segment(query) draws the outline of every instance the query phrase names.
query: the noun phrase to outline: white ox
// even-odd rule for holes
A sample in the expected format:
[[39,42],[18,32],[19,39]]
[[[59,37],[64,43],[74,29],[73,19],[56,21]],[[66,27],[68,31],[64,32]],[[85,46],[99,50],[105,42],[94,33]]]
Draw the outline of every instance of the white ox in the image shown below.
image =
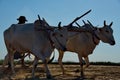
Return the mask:
[[[83,31],[85,30],[84,28],[82,32],[81,29],[82,28],[77,28],[80,29],[81,32],[73,32],[69,31],[68,36],[69,37],[71,38],[68,38],[67,44],[66,48],[67,46],[67,51],[69,51],[76,52],[78,55],[79,60],[81,68],[81,75],[82,79],[84,77],[83,70],[83,58],[84,58],[86,63],[86,67],[90,66],[89,65],[89,60],[88,55],[93,53],[93,51],[98,44],[99,44],[100,40],[105,43],[109,43],[110,45],[114,45],[115,43],[115,41],[113,35],[113,31],[111,27],[112,26],[112,22],[110,25],[106,25],[106,23],[104,20],[104,26],[100,28],[94,28],[92,24],[91,24],[88,20],[89,24],[84,23],[86,24],[82,27],[86,28],[87,31]],[[58,50],[59,52],[59,56],[58,61],[62,70],[63,75],[65,73],[64,70],[62,62],[63,54],[64,56],[64,51],[60,50]],[[93,28],[95,29],[91,32],[90,28],[94,29]],[[72,27],[74,28],[72,29],[78,29],[76,28]],[[75,36],[72,35],[77,35]],[[68,26],[69,28],[69,25]],[[74,37],[71,37],[72,36]]]
[[[36,27],[40,27],[44,29],[40,30],[42,29],[35,30],[35,25],[32,23],[28,23],[30,24],[15,24],[11,25],[8,29],[4,31],[4,39],[8,53],[8,55],[6,59],[5,57],[5,63],[6,61],[7,60],[9,60],[11,65],[12,70],[13,74],[14,72],[15,74],[13,61],[14,57],[13,59],[14,55],[14,52],[17,51],[21,53],[31,53],[35,56],[35,60],[33,64],[32,77],[34,77],[34,69],[37,64],[38,59],[41,59],[45,66],[46,74],[47,78],[51,78],[51,74],[50,73],[47,65],[46,58],[49,58],[51,54],[54,49],[54,47],[58,49],[64,50],[66,49],[67,33],[67,29],[65,27],[58,29],[60,28],[53,28],[46,23],[45,26],[41,26],[39,25]],[[4,62],[3,67],[4,67],[6,63],[5,64]],[[47,29],[45,28],[43,27],[47,27]]]

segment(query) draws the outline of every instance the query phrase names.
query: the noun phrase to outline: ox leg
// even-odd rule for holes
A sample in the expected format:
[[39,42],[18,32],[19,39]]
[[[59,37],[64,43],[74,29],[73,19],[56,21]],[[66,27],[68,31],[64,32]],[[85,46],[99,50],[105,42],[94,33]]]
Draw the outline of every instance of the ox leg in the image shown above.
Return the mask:
[[4,68],[6,64],[7,64],[9,59],[9,55],[7,54],[4,59],[2,67]]
[[33,79],[35,76],[35,70],[37,66],[38,60],[38,58],[36,56],[33,63],[32,75]]
[[63,57],[64,53],[63,51],[59,50],[59,56],[58,61],[60,66],[62,70],[62,74],[64,75],[65,74],[64,69],[62,62]]
[[[25,54],[26,53],[22,54],[23,58],[21,58],[21,65],[23,68],[28,66],[26,66],[24,60],[25,58]],[[21,53],[20,52],[20,54],[21,54]]]
[[80,54],[78,54],[78,56],[81,68],[81,78],[84,78],[83,66],[83,60]]
[[10,57],[10,62],[13,75],[15,73],[14,66],[14,54],[10,54],[9,59]]
[[52,77],[48,68],[47,64],[47,60],[45,59],[43,62],[45,66],[45,70],[47,78],[49,79],[53,78]]
[[86,68],[90,65],[88,56],[84,58],[86,63],[85,67],[83,68]]

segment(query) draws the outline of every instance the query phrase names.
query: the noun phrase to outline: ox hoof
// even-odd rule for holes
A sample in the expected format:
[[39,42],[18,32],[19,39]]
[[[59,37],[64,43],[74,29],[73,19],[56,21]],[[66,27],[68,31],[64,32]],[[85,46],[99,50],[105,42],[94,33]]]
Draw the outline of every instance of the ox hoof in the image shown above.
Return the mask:
[[20,66],[25,69],[29,67],[30,66],[22,65]]
[[86,78],[82,77],[79,77],[74,80],[84,80]]
[[52,79],[53,77],[51,75],[47,75],[47,79]]
[[75,80],[84,80],[84,78],[78,77],[80,78],[76,78]]

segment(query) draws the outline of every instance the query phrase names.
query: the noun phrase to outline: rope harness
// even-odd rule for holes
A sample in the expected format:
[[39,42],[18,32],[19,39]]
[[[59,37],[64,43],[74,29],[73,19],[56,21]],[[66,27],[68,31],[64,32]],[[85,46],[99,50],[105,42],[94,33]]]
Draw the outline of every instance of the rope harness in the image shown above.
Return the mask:
[[72,32],[80,32],[78,33],[84,32],[88,32],[92,34],[93,43],[96,45],[97,45],[99,44],[95,41],[95,37],[98,41],[99,40],[101,39],[96,35],[95,31],[98,29],[94,30],[90,30],[80,27],[81,28],[75,27],[69,27],[68,30]]
[[[51,28],[51,26],[49,26],[49,24],[43,19],[42,21],[38,15],[39,20],[36,20],[34,23],[34,29],[38,31],[45,31],[47,34],[47,38],[48,38],[50,42],[52,47],[55,48],[55,44],[53,40],[51,38],[51,31],[54,31],[55,28]],[[58,38],[57,39],[56,35],[53,35],[56,40],[61,47],[63,47],[63,46],[60,42]]]
[[99,40],[101,39],[95,34],[95,31],[93,31],[92,36],[93,34],[92,38],[95,45],[99,45],[98,44],[95,40],[95,38]]

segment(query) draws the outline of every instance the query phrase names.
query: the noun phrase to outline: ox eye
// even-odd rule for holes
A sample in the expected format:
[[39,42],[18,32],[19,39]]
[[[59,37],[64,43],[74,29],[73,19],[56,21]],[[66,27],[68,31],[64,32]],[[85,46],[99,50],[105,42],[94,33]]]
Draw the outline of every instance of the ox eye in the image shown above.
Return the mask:
[[57,34],[53,33],[52,36],[55,36]]
[[99,30],[102,31],[101,27]]
[[110,33],[108,32],[110,31],[106,30],[107,33]]
[[61,35],[60,33],[60,37],[63,37],[62,33]]

